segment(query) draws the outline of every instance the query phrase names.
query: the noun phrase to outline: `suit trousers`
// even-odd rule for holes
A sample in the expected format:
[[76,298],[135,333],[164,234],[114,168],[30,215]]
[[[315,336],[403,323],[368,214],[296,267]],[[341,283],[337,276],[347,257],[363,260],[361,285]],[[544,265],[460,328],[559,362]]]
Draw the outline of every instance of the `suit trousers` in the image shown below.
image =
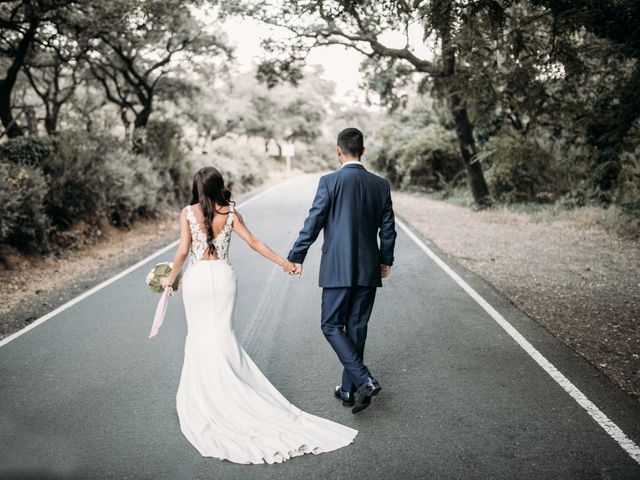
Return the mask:
[[348,287],[322,288],[322,301],[321,326],[323,334],[336,353],[344,368],[342,378],[342,391],[353,393],[361,385],[365,383],[367,378],[372,376],[369,370],[363,363],[364,348],[366,340],[368,323],[372,310],[376,293],[377,287],[352,286]]

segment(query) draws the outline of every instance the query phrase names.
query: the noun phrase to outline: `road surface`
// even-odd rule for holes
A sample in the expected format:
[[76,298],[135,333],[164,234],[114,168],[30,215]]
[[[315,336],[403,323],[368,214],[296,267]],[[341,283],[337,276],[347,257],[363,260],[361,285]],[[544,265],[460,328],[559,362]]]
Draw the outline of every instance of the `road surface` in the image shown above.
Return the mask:
[[[399,227],[393,272],[378,293],[369,329],[365,361],[384,388],[371,407],[355,416],[331,396],[340,376],[339,362],[320,331],[320,290],[317,285],[321,238],[311,249],[300,280],[280,274],[279,269],[253,252],[234,234],[229,256],[239,279],[235,329],[249,353],[273,384],[296,406],[360,430],[353,444],[336,452],[298,457],[277,465],[238,465],[200,456],[181,434],[175,409],[175,397],[182,364],[186,327],[181,296],[172,297],[166,319],[157,337],[147,339],[157,298],[148,292],[143,279],[153,264],[173,257],[174,247],[0,346],[0,479],[371,479],[640,479],[640,405],[614,386],[596,370],[541,328],[475,275],[454,264],[427,241]],[[276,250],[286,255],[305,218],[319,178],[306,175],[265,191],[239,208],[250,228]],[[518,343],[496,319],[496,315],[525,340]],[[425,249],[447,262],[440,265]],[[455,275],[469,288],[465,291]]]

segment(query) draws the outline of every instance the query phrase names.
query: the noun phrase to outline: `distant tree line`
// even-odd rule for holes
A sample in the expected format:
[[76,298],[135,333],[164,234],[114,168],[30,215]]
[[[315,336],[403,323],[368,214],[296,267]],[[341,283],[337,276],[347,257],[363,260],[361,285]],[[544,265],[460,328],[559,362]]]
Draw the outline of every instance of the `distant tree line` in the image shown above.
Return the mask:
[[[578,203],[596,200],[604,204],[616,203],[631,211],[640,211],[639,119],[640,113],[640,3],[634,0],[508,1],[480,0],[472,2],[447,0],[399,1],[304,0],[284,2],[271,2],[253,7],[253,15],[296,34],[289,40],[271,40],[272,54],[263,64],[260,72],[269,80],[286,79],[294,83],[310,49],[321,46],[340,45],[362,52],[366,59],[361,66],[369,90],[394,113],[395,126],[405,118],[408,130],[417,135],[423,130],[425,142],[418,151],[426,151],[425,162],[442,162],[442,155],[429,153],[429,143],[442,152],[443,138],[453,139],[458,153],[449,161],[460,162],[476,205],[483,207],[498,199],[513,201],[545,201],[564,197]],[[381,163],[407,172],[410,155],[401,154],[402,145],[394,145],[388,126],[384,140],[388,148],[379,151]],[[412,92],[435,99],[421,126],[401,111],[417,107]],[[418,54],[408,38],[417,28],[431,54]],[[439,123],[448,134],[430,143],[433,122]],[[388,33],[396,31],[408,39],[402,44],[389,44]],[[408,148],[413,137],[399,134],[396,141]],[[392,146],[397,156],[389,155]],[[447,176],[430,175],[441,180]],[[403,158],[406,164],[396,165]]]
[[22,0],[0,2],[0,119],[2,126],[0,149],[0,200],[5,206],[0,217],[0,245],[9,245],[25,251],[49,251],[56,248],[66,248],[99,234],[102,225],[128,226],[138,218],[156,216],[165,206],[185,201],[192,168],[184,145],[181,125],[164,115],[152,120],[152,113],[163,103],[177,103],[183,95],[189,95],[189,66],[195,64],[214,70],[230,58],[231,51],[218,31],[207,29],[194,13],[194,8],[208,8],[203,1],[116,0],[105,2],[92,2],[77,0]]
[[[4,206],[0,218],[0,261],[4,244],[29,252],[68,248],[98,234],[106,224],[127,227],[138,219],[156,216],[167,208],[187,201],[190,179],[199,162],[214,163],[223,169],[229,183],[239,188],[261,182],[265,167],[261,163],[275,147],[277,159],[283,142],[298,142],[306,145],[304,167],[322,166],[323,123],[328,119],[333,88],[312,69],[300,76],[301,88],[258,83],[255,70],[240,74],[234,67],[233,51],[221,26],[231,9],[226,2],[199,0],[116,0],[93,2],[78,0],[0,0],[0,201]],[[265,145],[261,152],[252,151],[254,140]],[[230,148],[234,141],[246,149]]]

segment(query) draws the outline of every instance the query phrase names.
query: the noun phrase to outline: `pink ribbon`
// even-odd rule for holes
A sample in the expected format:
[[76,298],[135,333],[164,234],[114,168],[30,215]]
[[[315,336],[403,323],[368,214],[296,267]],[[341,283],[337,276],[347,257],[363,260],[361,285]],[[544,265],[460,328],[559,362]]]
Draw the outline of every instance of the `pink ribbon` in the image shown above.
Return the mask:
[[159,329],[163,322],[166,313],[168,301],[168,294],[166,289],[161,296],[157,306],[152,326],[151,331],[148,338],[152,338],[157,334]]

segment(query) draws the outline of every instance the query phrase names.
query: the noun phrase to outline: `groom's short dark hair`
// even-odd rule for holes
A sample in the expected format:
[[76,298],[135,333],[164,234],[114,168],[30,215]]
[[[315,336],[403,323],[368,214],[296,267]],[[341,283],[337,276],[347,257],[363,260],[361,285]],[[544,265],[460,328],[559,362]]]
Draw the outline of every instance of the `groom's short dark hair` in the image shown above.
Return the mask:
[[362,156],[364,149],[363,135],[361,131],[355,128],[346,128],[338,134],[337,144],[345,155],[359,158]]

